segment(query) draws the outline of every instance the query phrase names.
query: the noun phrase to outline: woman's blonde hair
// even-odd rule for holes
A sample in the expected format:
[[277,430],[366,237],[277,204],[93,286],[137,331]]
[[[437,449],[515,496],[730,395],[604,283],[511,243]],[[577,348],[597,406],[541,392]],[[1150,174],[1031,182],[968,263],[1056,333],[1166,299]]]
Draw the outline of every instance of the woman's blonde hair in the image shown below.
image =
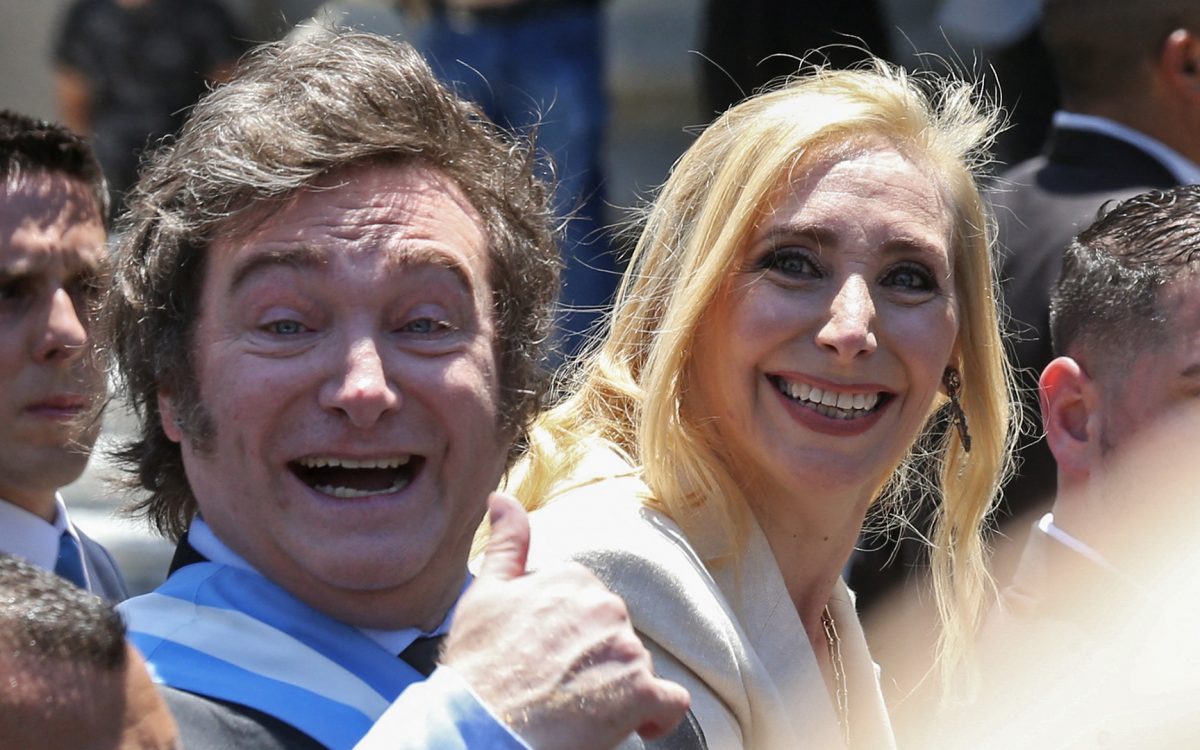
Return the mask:
[[619,290],[607,338],[597,343],[570,377],[569,396],[539,418],[508,486],[530,510],[544,505],[589,448],[602,440],[629,458],[653,493],[650,503],[670,516],[692,537],[711,539],[713,518],[730,530],[723,548],[703,553],[710,565],[735,556],[745,538],[748,504],[711,421],[691,419],[683,402],[693,363],[691,353],[700,320],[739,261],[744,245],[779,188],[817,160],[857,146],[887,145],[917,162],[937,181],[953,213],[953,260],[959,303],[958,366],[962,377],[961,402],[973,440],[969,459],[954,433],[929,428],[946,399],[939,395],[926,425],[927,437],[876,491],[876,500],[899,497],[920,480],[911,467],[917,457],[937,463],[939,478],[925,482],[943,497],[934,530],[932,564],[935,592],[943,622],[942,665],[951,674],[965,654],[992,587],[985,568],[982,528],[1007,466],[1013,428],[1010,401],[1011,378],[1002,347],[990,250],[992,234],[977,180],[997,123],[997,113],[971,84],[929,76],[915,76],[877,61],[872,67],[850,71],[818,69],[744,101],[714,121],[679,160],[655,202],[644,215],[644,227]]

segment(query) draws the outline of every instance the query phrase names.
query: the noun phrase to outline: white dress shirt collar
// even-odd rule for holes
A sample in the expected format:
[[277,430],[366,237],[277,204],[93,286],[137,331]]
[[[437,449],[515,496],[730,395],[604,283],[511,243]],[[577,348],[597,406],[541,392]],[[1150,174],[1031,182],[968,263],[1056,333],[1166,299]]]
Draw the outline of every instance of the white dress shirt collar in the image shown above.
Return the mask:
[[1100,566],[1114,573],[1119,573],[1116,567],[1106,560],[1099,552],[1089,545],[1073,536],[1054,524],[1053,513],[1048,512],[1037,522],[1037,528],[1051,538],[1090,560]]
[[[239,568],[261,575],[251,564],[221,541],[201,517],[197,516],[191,523],[187,537],[188,541],[195,550],[212,562]],[[391,653],[399,654],[421,636],[443,635],[448,633],[457,604],[457,600],[441,624],[433,632],[424,632],[417,628],[405,628],[390,630],[359,628],[361,632]],[[472,580],[469,574],[463,590]]]
[[1156,160],[1176,178],[1180,184],[1189,184],[1200,183],[1200,166],[1168,146],[1144,133],[1104,117],[1063,111],[1059,111],[1054,114],[1053,124],[1057,128],[1065,128],[1099,133],[1131,144],[1143,151]]
[[[9,502],[0,499],[0,551],[22,558],[39,567],[53,572],[57,562],[61,535],[65,531],[74,537],[82,550],[82,544],[72,524],[61,494],[55,493],[56,515],[53,523]],[[85,562],[84,571],[86,577],[88,568]]]

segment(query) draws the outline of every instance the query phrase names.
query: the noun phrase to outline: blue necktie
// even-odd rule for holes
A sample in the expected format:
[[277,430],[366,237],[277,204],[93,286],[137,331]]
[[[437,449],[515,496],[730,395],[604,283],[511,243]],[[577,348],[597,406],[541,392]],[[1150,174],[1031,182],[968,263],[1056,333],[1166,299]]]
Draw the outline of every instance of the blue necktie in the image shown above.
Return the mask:
[[80,547],[74,536],[65,530],[61,535],[58,555],[54,571],[55,573],[83,589],[87,590],[87,581]]

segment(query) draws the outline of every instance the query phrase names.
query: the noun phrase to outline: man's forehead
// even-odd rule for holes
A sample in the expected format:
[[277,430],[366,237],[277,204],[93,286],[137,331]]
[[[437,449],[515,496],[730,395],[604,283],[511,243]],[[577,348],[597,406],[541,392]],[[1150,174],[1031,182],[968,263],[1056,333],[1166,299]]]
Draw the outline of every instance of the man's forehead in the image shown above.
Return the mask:
[[44,217],[57,218],[62,215],[75,222],[102,221],[101,212],[91,188],[84,180],[59,172],[35,170],[10,174],[0,182],[0,219],[11,222],[13,217],[28,217],[38,220]]
[[96,256],[103,253],[104,226],[100,210],[88,186],[80,180],[56,173],[34,172],[0,182],[0,259],[12,262],[16,254],[26,254],[23,250],[34,247],[58,249],[65,236],[81,231],[85,234],[79,238],[83,246],[70,249],[88,256]]
[[[281,196],[255,198],[222,225],[217,234],[228,240],[250,239],[298,204],[307,208],[317,204],[338,210],[344,216],[351,217],[385,208],[391,209],[396,219],[401,223],[424,204],[451,204],[470,218],[473,225],[482,232],[485,225],[478,211],[455,180],[437,169],[415,162],[385,162],[352,163],[326,172],[310,183]],[[304,223],[293,216],[288,223],[296,230],[303,229]]]
[[326,272],[345,263],[371,262],[379,265],[383,271],[397,271],[412,267],[433,265],[455,271],[466,281],[467,267],[479,263],[488,267],[487,246],[482,219],[454,181],[437,171],[413,164],[368,164],[347,167],[324,176],[318,182],[279,201],[262,201],[229,222],[211,248],[231,265],[230,284],[236,286],[259,271],[275,267]]

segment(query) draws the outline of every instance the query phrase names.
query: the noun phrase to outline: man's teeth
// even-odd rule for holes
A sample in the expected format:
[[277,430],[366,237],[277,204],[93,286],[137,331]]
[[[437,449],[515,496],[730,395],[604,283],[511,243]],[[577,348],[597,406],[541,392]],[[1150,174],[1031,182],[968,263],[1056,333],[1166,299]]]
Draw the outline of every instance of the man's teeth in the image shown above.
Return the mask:
[[301,480],[320,493],[337,498],[352,499],[397,493],[410,484],[419,465],[413,463],[413,455],[397,455],[391,457],[364,459],[353,459],[330,456],[313,456],[295,460],[297,471],[301,472]]
[[341,486],[323,485],[317,485],[313,488],[322,493],[333,497],[351,499],[369,497],[377,495],[396,493],[403,489],[408,483],[408,479],[400,479],[387,488],[375,490],[359,490]]
[[360,460],[344,459],[329,457],[315,457],[299,459],[297,463],[306,468],[320,468],[329,467],[349,469],[397,469],[409,463],[411,456],[400,456],[388,458]]
[[794,400],[814,406],[817,412],[829,417],[852,418],[875,408],[881,395],[877,392],[855,393],[837,392],[814,387],[804,383],[795,383],[782,379],[776,379],[779,389]]

